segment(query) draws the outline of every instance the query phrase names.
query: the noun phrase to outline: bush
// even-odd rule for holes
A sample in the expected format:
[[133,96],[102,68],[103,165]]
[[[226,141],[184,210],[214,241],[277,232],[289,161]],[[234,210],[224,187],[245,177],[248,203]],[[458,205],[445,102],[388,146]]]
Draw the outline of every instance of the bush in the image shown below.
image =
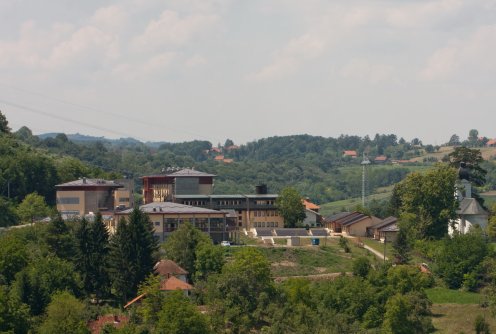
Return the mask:
[[352,270],[353,275],[356,276],[364,278],[367,276],[371,268],[371,265],[368,258],[364,257],[359,257],[353,261]]

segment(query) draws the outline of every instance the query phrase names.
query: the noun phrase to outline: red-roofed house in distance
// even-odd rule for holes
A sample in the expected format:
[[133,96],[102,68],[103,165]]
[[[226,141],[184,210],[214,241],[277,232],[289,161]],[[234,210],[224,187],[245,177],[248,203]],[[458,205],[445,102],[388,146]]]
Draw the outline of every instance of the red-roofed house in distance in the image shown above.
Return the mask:
[[88,323],[88,326],[92,334],[100,334],[104,327],[108,324],[112,325],[113,327],[118,329],[125,326],[129,321],[129,317],[121,315],[103,315],[105,316],[100,316],[95,320]]
[[388,157],[384,155],[380,155],[376,157],[375,156],[374,163],[381,164],[386,163],[388,161]]
[[321,222],[322,218],[320,214],[319,213],[320,207],[317,205],[313,203],[307,198],[302,200],[303,203],[305,207],[305,211],[306,217],[303,222],[303,225],[306,226],[312,227],[321,226]]
[[174,276],[171,276],[171,277],[160,282],[160,290],[163,291],[169,291],[182,290],[186,296],[189,296],[191,290],[193,290],[193,286],[179,279]]
[[344,150],[343,153],[343,157],[346,157],[357,158],[358,155],[356,151],[354,150]]
[[496,147],[496,139],[491,139],[486,143],[486,147]]
[[185,282],[187,281],[188,272],[173,261],[167,259],[163,259],[155,264],[154,269],[155,273],[165,279],[169,278],[173,276]]

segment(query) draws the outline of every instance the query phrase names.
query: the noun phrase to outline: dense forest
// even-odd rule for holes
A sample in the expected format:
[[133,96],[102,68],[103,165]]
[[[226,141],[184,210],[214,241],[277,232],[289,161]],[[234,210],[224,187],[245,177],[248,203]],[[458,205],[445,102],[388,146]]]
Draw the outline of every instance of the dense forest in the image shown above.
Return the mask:
[[[158,146],[130,140],[111,141],[105,140],[88,141],[71,141],[65,133],[42,138],[33,135],[30,130],[24,127],[14,133],[14,137],[31,147],[55,157],[69,157],[77,159],[92,168],[133,178],[148,174],[158,173],[169,167],[191,167],[217,175],[215,193],[252,193],[257,184],[267,184],[271,192],[277,193],[286,186],[291,185],[316,202],[321,203],[359,196],[361,192],[361,158],[343,157],[343,150],[356,150],[361,153],[365,152],[372,157],[382,153],[392,158],[405,159],[420,155],[424,150],[402,139],[398,141],[395,135],[376,135],[373,140],[354,136],[342,136],[336,139],[304,135],[266,138],[229,150],[224,149],[223,155],[235,162],[227,164],[214,161],[212,153],[212,143],[205,141],[196,141],[181,143],[163,143]],[[392,185],[403,179],[410,170],[406,167],[377,166],[370,168],[368,180],[368,191],[373,192],[378,188]]]
[[[367,155],[371,161],[379,155],[404,161],[438,151],[440,146],[424,145],[418,138],[408,141],[395,135],[376,135],[372,138],[343,135],[337,138],[328,138],[306,135],[263,138],[237,147],[229,138],[225,143],[214,146],[209,141],[195,141],[179,143],[143,143],[130,138],[115,140],[79,135],[51,134],[36,137],[26,126],[12,133],[5,118],[2,114],[4,132],[0,137],[0,185],[1,205],[6,211],[9,204],[19,204],[26,195],[35,192],[43,196],[49,205],[54,205],[54,185],[83,177],[121,178],[135,178],[137,195],[140,189],[139,176],[158,173],[170,167],[190,167],[217,175],[214,190],[216,194],[253,193],[256,185],[267,184],[270,192],[278,193],[287,186],[293,186],[304,196],[319,204],[362,196],[362,155]],[[441,159],[431,157],[400,164],[372,164],[367,167],[366,193],[372,194],[378,191],[391,191],[390,187],[402,180],[412,171],[428,168]],[[485,184],[480,187],[479,191],[496,189],[496,165],[493,159],[480,163],[487,172]],[[478,147],[487,142],[487,138],[480,138],[474,129],[464,142],[454,134],[446,144]],[[345,150],[357,151],[357,158],[342,155]],[[385,207],[383,202],[371,201],[370,205],[377,208]],[[215,159],[218,155],[230,160],[229,164]]]

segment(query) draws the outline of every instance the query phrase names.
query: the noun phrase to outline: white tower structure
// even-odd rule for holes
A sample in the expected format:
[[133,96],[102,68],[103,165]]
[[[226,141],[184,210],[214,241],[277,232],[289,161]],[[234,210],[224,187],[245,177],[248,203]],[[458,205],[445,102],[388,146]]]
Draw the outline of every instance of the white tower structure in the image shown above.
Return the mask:
[[365,153],[363,153],[363,159],[361,163],[362,167],[362,206],[365,207],[365,202],[367,186],[367,181],[368,183],[367,176],[367,166],[371,163]]

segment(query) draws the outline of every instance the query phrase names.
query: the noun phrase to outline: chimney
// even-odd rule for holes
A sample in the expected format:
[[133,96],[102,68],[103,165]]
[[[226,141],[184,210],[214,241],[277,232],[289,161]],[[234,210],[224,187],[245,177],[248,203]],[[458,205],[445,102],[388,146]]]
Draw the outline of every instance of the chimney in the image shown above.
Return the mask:
[[87,182],[87,181],[86,177],[83,177],[83,184],[86,184]]
[[472,192],[471,185],[470,181],[463,179],[461,182],[463,186],[465,191],[465,195],[464,198],[472,198]]

